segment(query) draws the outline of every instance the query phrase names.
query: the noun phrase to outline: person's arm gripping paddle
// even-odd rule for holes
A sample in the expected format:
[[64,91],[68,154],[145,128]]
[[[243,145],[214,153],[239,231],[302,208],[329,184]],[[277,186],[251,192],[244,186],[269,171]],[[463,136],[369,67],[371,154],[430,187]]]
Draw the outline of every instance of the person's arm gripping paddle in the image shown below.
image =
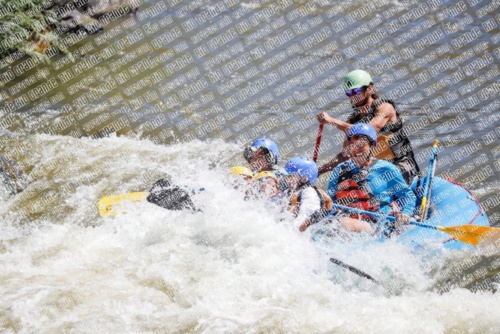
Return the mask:
[[[372,125],[375,129],[378,132],[387,125],[388,122],[395,121],[397,120],[396,112],[393,106],[389,103],[381,103],[375,111],[375,115],[368,124]],[[353,124],[339,120],[330,116],[325,112],[317,114],[317,118],[320,124],[328,124],[333,125],[346,134],[353,125]],[[327,163],[319,167],[318,175],[331,171],[340,163],[349,159],[346,149],[348,142],[344,140],[343,149],[340,153]]]
[[335,126],[338,129],[346,133],[347,133],[352,125],[352,124],[348,123],[332,117],[330,116],[325,112],[320,112],[317,116],[318,121],[323,125],[323,124],[327,124]]

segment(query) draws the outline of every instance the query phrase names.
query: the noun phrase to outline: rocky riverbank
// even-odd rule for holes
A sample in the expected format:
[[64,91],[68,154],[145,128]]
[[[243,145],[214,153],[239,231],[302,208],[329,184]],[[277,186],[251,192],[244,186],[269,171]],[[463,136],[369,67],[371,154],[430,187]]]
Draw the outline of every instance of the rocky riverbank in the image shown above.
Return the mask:
[[59,21],[68,32],[74,32],[82,29],[87,33],[96,33],[103,30],[105,26],[111,17],[116,17],[136,13],[138,6],[143,2],[135,0],[80,0],[76,1],[66,0],[61,0],[54,4],[50,9],[56,16]]

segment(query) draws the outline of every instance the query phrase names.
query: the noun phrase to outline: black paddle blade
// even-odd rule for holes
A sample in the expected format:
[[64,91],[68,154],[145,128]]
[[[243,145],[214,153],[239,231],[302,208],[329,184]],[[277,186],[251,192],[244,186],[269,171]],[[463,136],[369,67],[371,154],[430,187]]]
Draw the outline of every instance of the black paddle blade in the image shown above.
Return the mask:
[[147,198],[147,201],[157,205],[168,210],[181,210],[186,209],[195,210],[195,207],[188,193],[184,190],[177,186],[171,184],[168,180],[162,179],[156,181],[152,187]]
[[368,274],[362,271],[339,260],[334,258],[330,258],[330,261],[335,264],[339,265],[339,266],[349,270],[350,271],[362,277],[369,279],[378,284],[380,284],[381,283]]

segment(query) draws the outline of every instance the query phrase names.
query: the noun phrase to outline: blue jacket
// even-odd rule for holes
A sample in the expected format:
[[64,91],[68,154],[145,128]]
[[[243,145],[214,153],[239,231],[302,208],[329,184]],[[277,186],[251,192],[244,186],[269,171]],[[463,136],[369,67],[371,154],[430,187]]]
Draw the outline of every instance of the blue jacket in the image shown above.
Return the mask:
[[[389,162],[374,158],[374,163],[368,167],[368,173],[367,180],[373,194],[380,203],[380,213],[387,215],[391,212],[390,202],[396,201],[402,213],[412,217],[416,202],[416,196],[408,186],[405,181],[402,175],[396,166]],[[343,165],[352,170],[354,174],[359,172],[360,168],[351,159],[340,164],[333,170],[331,174],[327,193],[336,204],[336,195],[337,191],[339,174]]]

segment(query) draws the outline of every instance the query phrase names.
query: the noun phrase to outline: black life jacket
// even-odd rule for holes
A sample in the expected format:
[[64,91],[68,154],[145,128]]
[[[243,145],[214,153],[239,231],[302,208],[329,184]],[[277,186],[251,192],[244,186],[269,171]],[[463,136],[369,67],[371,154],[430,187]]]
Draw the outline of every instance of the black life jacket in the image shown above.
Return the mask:
[[404,160],[409,159],[414,166],[415,166],[416,172],[419,172],[419,168],[414,156],[410,141],[408,139],[406,130],[403,126],[403,120],[394,102],[390,100],[380,99],[376,99],[369,110],[362,119],[359,111],[355,111],[348,117],[347,122],[353,124],[360,122],[368,124],[376,115],[376,110],[382,103],[390,103],[395,109],[397,118],[396,122],[387,123],[379,132],[377,140],[377,146],[372,153],[374,157],[388,161],[397,164],[399,160]]

